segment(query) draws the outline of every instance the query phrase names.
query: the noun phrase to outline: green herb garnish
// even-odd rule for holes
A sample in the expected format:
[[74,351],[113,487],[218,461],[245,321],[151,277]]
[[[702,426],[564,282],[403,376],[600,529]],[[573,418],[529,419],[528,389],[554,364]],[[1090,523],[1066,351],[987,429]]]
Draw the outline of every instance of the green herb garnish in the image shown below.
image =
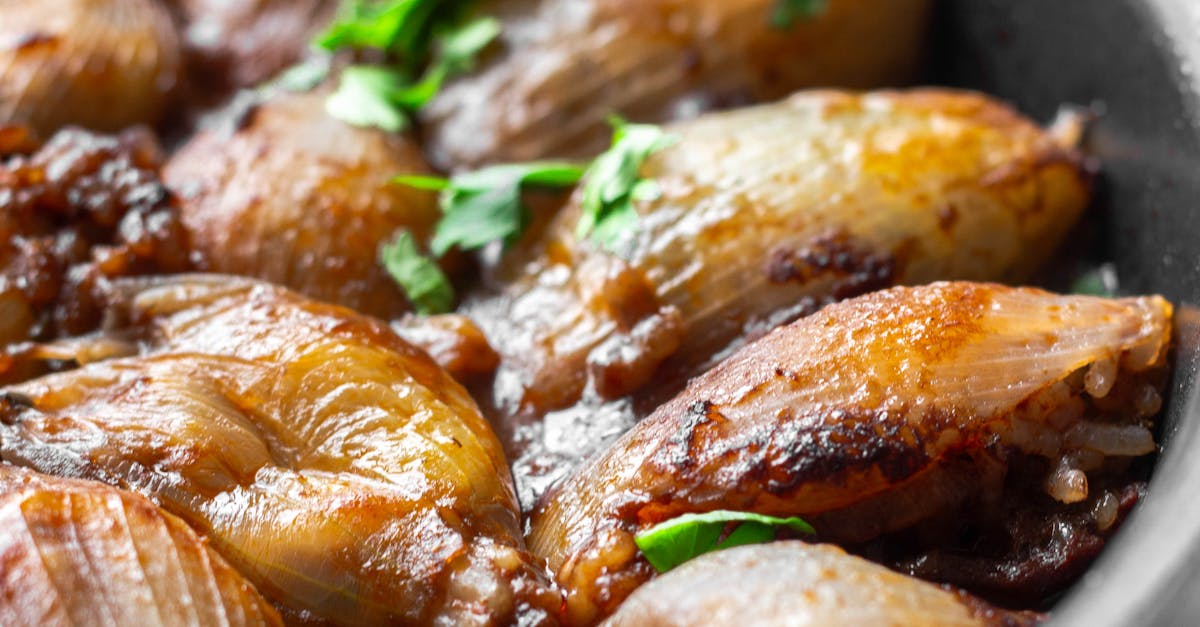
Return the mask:
[[1070,289],[1071,293],[1078,294],[1111,297],[1117,293],[1117,277],[1115,267],[1111,264],[1105,263],[1083,273],[1072,282]]
[[614,128],[612,147],[596,159],[588,170],[582,194],[581,215],[575,234],[581,239],[590,235],[594,240],[611,250],[636,223],[637,215],[633,204],[635,200],[651,199],[659,195],[659,188],[654,180],[640,178],[639,170],[646,159],[653,153],[674,143],[677,139],[666,134],[658,126],[646,124],[631,124],[614,117],[610,122]]
[[[440,257],[456,246],[464,250],[478,249],[493,241],[503,241],[508,245],[517,239],[530,220],[529,210],[520,199],[523,187],[568,187],[578,182],[585,170],[579,165],[557,162],[533,162],[495,166],[446,178],[419,175],[399,176],[393,182],[415,188],[440,192],[439,203],[442,213],[429,247],[433,257]],[[405,249],[394,253],[393,258],[415,267],[420,264],[419,278],[414,280],[412,271],[398,272],[389,267],[389,271],[415,304],[435,283],[427,277],[429,267],[440,272],[433,258],[420,255],[407,232],[408,238]],[[447,307],[418,308],[418,313],[445,312],[453,300],[453,289],[443,275],[435,291],[439,299],[444,298]]]
[[[778,530],[787,530],[802,534],[815,534],[812,527],[800,518],[780,518],[745,512],[720,510],[701,514],[685,514],[654,526],[635,535],[635,542],[647,560],[660,574],[698,556],[716,550],[749,544],[769,542],[776,539]],[[722,538],[722,534],[731,523],[736,523],[736,527]]]
[[501,26],[497,19],[484,17],[460,24],[442,33],[435,42],[434,58],[419,80],[412,82],[401,80],[401,88],[389,94],[391,101],[396,108],[407,113],[416,112],[436,96],[447,79],[473,69],[476,55],[500,34]]
[[811,19],[820,15],[826,10],[826,0],[777,0],[770,19],[770,25],[778,29],[790,29],[796,22]]
[[326,101],[326,109],[329,114],[352,125],[367,127],[371,126],[392,132],[400,131],[408,126],[407,112],[399,104],[407,87],[404,78],[394,70],[382,67],[360,65],[345,68],[342,72],[338,88]]
[[480,17],[475,19],[460,22],[438,34],[435,57],[444,72],[451,75],[467,72],[473,69],[476,57],[501,34],[502,28],[500,20],[490,17]]
[[439,203],[443,214],[430,245],[432,253],[439,257],[455,246],[465,250],[478,249],[493,241],[500,240],[511,243],[519,236],[529,221],[529,210],[521,201],[521,191],[524,186],[543,187],[564,187],[576,184],[584,172],[582,167],[571,163],[551,162],[530,162],[532,163],[499,165],[472,172],[456,175],[450,179],[420,176],[404,176],[396,178],[394,182],[417,188],[440,191]]
[[418,313],[424,315],[449,312],[452,308],[454,300],[454,290],[448,279],[436,262],[420,252],[413,236],[408,230],[401,230],[392,241],[383,247],[381,257],[383,265],[391,276],[402,288]]
[[430,36],[441,0],[345,0],[333,22],[315,41],[315,45],[330,51],[347,48],[380,50],[403,58],[407,63],[418,63]]
[[330,97],[327,108],[330,114],[349,123],[361,126],[375,126],[391,132],[407,127],[410,116],[433,98],[448,78],[472,70],[476,56],[500,34],[501,26],[498,20],[488,17],[466,19],[462,10],[469,2],[440,2],[436,0],[392,0],[388,2],[353,0],[343,6],[338,18],[315,43],[331,51],[343,48],[378,50],[384,54],[385,61],[377,65],[357,65],[344,69],[337,90]]

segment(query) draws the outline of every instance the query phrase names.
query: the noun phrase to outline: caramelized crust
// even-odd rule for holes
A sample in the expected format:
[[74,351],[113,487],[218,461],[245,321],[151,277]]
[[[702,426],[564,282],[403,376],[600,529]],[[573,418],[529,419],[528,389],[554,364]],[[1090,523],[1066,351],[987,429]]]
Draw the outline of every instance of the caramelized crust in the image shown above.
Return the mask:
[[[1035,605],[1079,577],[1145,490],[1129,466],[1155,449],[1152,430],[1166,376],[1173,308],[1160,297],[1097,299],[968,281],[1026,281],[1065,237],[1091,198],[1091,178],[1069,130],[1045,129],[986,96],[949,90],[797,92],[814,86],[869,90],[915,77],[934,0],[825,0],[821,14],[782,28],[769,23],[779,0],[485,0],[471,5],[505,26],[473,71],[452,78],[419,114],[413,135],[349,126],[326,112],[327,93],[244,92],[297,61],[338,0],[0,0],[0,624],[651,625],[891,624],[1028,625],[1043,617],[988,604]],[[593,157],[609,143],[609,115],[664,125],[676,141],[640,166],[658,190],[635,200],[636,228],[608,248],[577,235],[583,192],[549,198],[522,242],[483,254],[487,274],[459,313],[419,319],[380,261],[381,247],[402,229],[427,242],[440,215],[435,193],[392,184],[392,177],[539,159]],[[638,551],[636,534],[682,514],[726,509],[806,518],[826,545],[786,541],[707,554],[661,577]],[[151,126],[184,143],[163,169]]]
[[998,499],[1011,452],[1044,458],[1048,466],[1082,480],[1082,495],[1057,490],[1055,469],[1044,477],[1047,493],[1066,504],[1087,497],[1088,476],[1102,472],[1106,460],[1140,456],[1155,450],[1147,419],[1154,413],[1170,334],[1171,306],[1158,297],[1112,300],[970,283],[940,283],[920,288],[896,288],[837,304],[767,335],[692,382],[683,393],[654,412],[548,496],[531,518],[530,549],[546,558],[567,593],[571,619],[582,624],[607,613],[653,573],[632,542],[635,532],[684,513],[728,509],[807,518],[825,541],[860,542],[928,520],[956,517],[964,503]]

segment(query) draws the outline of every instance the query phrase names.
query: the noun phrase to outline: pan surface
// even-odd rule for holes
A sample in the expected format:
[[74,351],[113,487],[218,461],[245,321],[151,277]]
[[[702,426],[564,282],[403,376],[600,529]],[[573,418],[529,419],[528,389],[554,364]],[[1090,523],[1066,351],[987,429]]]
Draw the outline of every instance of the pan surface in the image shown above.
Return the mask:
[[1104,554],[1055,609],[1053,623],[1063,625],[1200,624],[1200,490],[1200,386],[1196,382],[1200,357],[1200,303],[1200,76],[1200,1],[1182,0],[944,0],[931,61],[934,82],[984,90],[1008,100],[1039,119],[1050,120],[1062,102],[1090,106],[1099,115],[1087,136],[1087,150],[1103,164],[1098,206],[1087,219],[1092,224],[1077,237],[1094,240],[1077,244],[1087,256],[1115,263],[1122,293],[1162,293],[1178,305],[1177,365],[1159,436],[1162,450],[1152,476],[1148,498],[1139,505]]

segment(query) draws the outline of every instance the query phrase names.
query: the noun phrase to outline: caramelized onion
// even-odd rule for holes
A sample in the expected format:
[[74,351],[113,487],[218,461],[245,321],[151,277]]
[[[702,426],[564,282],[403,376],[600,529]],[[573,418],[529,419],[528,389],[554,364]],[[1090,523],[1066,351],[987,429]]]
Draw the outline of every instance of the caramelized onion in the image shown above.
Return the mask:
[[55,0],[51,2],[10,0],[0,3],[0,124],[21,123],[30,125],[46,138],[65,125],[77,125],[110,133],[138,123],[153,124],[159,120],[180,77],[180,49],[170,16],[156,0]]
[[[766,335],[690,383],[685,391],[636,425],[611,448],[591,460],[550,494],[531,516],[530,548],[546,559],[567,594],[570,617],[580,623],[604,615],[654,573],[647,562],[629,547],[636,532],[683,513],[728,509],[777,516],[801,516],[813,524],[822,541],[863,542],[920,524],[952,524],[978,503],[1000,500],[1007,468],[1017,456],[1041,457],[1054,469],[1045,484],[1056,498],[1072,503],[1088,497],[1086,470],[1100,467],[1105,455],[1140,455],[1153,449],[1132,395],[1123,393],[1162,380],[1171,330],[1171,306],[1159,297],[1115,299],[1055,295],[1037,289],[959,282],[885,290],[837,304]],[[1148,345],[1158,346],[1156,357],[1141,370],[1121,369],[1106,401],[1126,399],[1123,406],[1095,407],[1077,370]]]
[[343,305],[384,318],[400,315],[409,309],[405,296],[380,263],[381,248],[402,228],[411,231],[419,240],[428,237],[439,214],[435,194],[391,183],[398,174],[428,174],[429,170],[412,139],[349,125],[326,114],[324,93],[284,94],[244,111],[234,127],[201,131],[176,153],[163,169],[164,180],[181,198],[183,218],[191,236],[203,270],[256,277],[289,287],[314,298]]
[[[578,404],[589,391],[606,400],[632,393],[647,411],[669,399],[685,383],[748,340],[832,302],[896,284],[922,284],[945,278],[1018,281],[1028,276],[1071,228],[1089,199],[1090,181],[1079,154],[1006,106],[977,94],[939,90],[900,92],[803,92],[779,103],[708,115],[665,129],[679,140],[646,160],[640,174],[659,183],[660,195],[635,203],[636,225],[610,250],[576,234],[583,203],[578,194],[551,223],[546,234],[514,252],[500,276],[501,293],[469,301],[463,310],[479,323],[501,357],[493,401],[504,417],[503,428]],[[527,456],[542,455],[537,434]],[[586,445],[589,435],[581,432],[575,439]]]
[[781,27],[770,24],[776,0],[490,0],[481,10],[501,17],[504,28],[494,53],[477,69],[447,86],[421,114],[429,129],[429,154],[442,169],[461,169],[485,164],[555,157],[588,157],[603,149],[611,132],[604,120],[614,113],[642,122],[660,122],[691,117],[708,110],[779,98],[799,88],[833,86],[860,88],[902,84],[916,71],[932,3],[928,0],[827,0],[818,15]]
[[561,598],[547,586],[538,563],[524,552],[516,499],[500,445],[466,391],[424,353],[400,339],[382,322],[336,306],[317,303],[273,285],[233,277],[183,276],[164,280],[117,282],[106,312],[116,339],[137,339],[138,355],[93,363],[6,389],[0,400],[0,457],[48,473],[101,480],[144,494],[209,537],[214,547],[266,595],[292,612],[338,624],[397,623],[483,624],[546,620],[557,613]]
[[164,512],[145,498],[95,482],[52,478],[0,463],[0,598],[0,623],[8,625],[180,625],[245,626],[282,625],[280,617],[258,592],[199,536],[175,516]]

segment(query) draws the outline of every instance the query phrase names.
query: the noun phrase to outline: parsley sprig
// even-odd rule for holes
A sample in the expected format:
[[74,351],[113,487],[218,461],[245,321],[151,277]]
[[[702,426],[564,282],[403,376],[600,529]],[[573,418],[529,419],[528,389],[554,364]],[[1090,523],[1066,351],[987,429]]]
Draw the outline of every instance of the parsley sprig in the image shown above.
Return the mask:
[[330,52],[341,49],[376,50],[384,55],[384,63],[351,65],[342,71],[337,90],[328,98],[327,109],[330,114],[351,124],[377,127],[390,131],[400,131],[409,124],[410,116],[433,98],[449,77],[473,70],[476,56],[497,37],[501,30],[500,21],[490,17],[469,17],[464,10],[470,2],[446,2],[442,0],[350,0],[343,5],[337,19],[314,43]]
[[[314,42],[316,46],[331,52],[345,49],[378,51],[385,57],[385,63],[370,65],[354,65],[343,70],[336,92],[330,96],[327,107],[331,115],[358,126],[375,126],[392,132],[406,128],[412,114],[430,101],[451,76],[471,71],[477,56],[501,33],[501,22],[491,17],[470,18],[466,9],[475,3],[470,0],[344,0],[335,20]],[[770,16],[771,26],[789,30],[797,21],[810,19],[826,11],[827,0],[777,0]],[[301,71],[305,82],[323,74],[311,67]]]
[[411,232],[402,229],[381,251],[381,259],[385,268],[391,276],[402,288],[418,313],[424,315],[449,311],[453,307],[454,291],[448,279],[435,261],[422,255]]
[[315,43],[322,48],[332,51],[345,48],[382,50],[408,57],[412,62],[426,42],[439,3],[435,0],[350,0],[343,3],[330,27],[318,36]]
[[529,222],[529,211],[520,198],[523,187],[568,187],[577,183],[584,172],[583,167],[571,163],[546,161],[493,166],[481,170],[456,175],[450,179],[420,176],[403,176],[393,179],[396,183],[440,192],[439,204],[443,215],[437,226],[430,248],[435,255],[442,256],[455,245],[464,250],[478,249],[493,241],[501,240],[512,244]]
[[[517,239],[530,220],[530,211],[522,201],[522,190],[527,187],[554,188],[572,186],[579,181],[584,172],[583,167],[571,163],[546,161],[495,166],[446,178],[427,176],[399,176],[393,182],[415,188],[440,192],[439,203],[442,213],[429,247],[433,257],[442,257],[454,246],[464,250],[476,250],[496,240],[511,244]],[[433,259],[421,254],[414,244],[392,251],[393,265],[384,265],[416,305],[426,292],[432,291],[438,295],[449,293],[449,298],[435,302],[436,306],[418,306],[418,313],[441,313],[449,310],[453,300],[453,290],[445,276],[435,277],[427,269],[438,266]],[[402,268],[406,272],[394,272],[393,267]],[[408,268],[419,268],[420,272],[414,273]]]
[[[428,290],[439,294],[450,293],[447,303],[453,300],[453,291],[444,275],[437,277],[428,269],[438,267],[433,259],[443,257],[450,249],[475,250],[500,240],[507,245],[517,240],[530,221],[530,211],[522,201],[522,190],[528,187],[558,188],[571,186],[585,179],[581,197],[581,217],[577,227],[577,238],[591,237],[611,251],[636,224],[637,218],[634,202],[655,197],[660,193],[655,180],[642,178],[639,172],[645,160],[656,151],[677,141],[654,125],[628,123],[615,118],[612,147],[586,167],[573,163],[549,161],[499,165],[446,178],[420,175],[407,175],[394,178],[395,183],[419,189],[439,192],[439,204],[442,214],[429,245],[431,257],[423,255],[412,242],[392,249],[389,271],[415,304]],[[446,306],[418,306],[419,313],[433,313],[449,310]],[[392,267],[403,268],[405,272],[392,271]],[[409,268],[421,269],[418,274]]]
[[637,216],[633,201],[653,199],[661,193],[658,184],[652,179],[641,178],[639,171],[642,165],[651,154],[674,143],[678,139],[667,134],[658,126],[647,124],[631,124],[619,118],[612,118],[610,122],[614,128],[612,147],[595,159],[588,171],[582,194],[581,217],[576,229],[576,236],[581,239],[589,236],[606,248],[612,250],[635,225]]
[[[635,535],[635,542],[647,560],[659,572],[665,572],[691,559],[708,552],[743,545],[769,542],[775,540],[779,531],[787,530],[794,533],[809,535],[816,533],[812,527],[800,518],[780,518],[747,512],[719,510],[700,514],[687,514],[665,521]],[[732,524],[732,530],[724,534]]]
[[1104,263],[1083,273],[1074,280],[1070,287],[1070,293],[1109,297],[1115,296],[1118,291],[1118,280],[1115,265],[1111,263]]

